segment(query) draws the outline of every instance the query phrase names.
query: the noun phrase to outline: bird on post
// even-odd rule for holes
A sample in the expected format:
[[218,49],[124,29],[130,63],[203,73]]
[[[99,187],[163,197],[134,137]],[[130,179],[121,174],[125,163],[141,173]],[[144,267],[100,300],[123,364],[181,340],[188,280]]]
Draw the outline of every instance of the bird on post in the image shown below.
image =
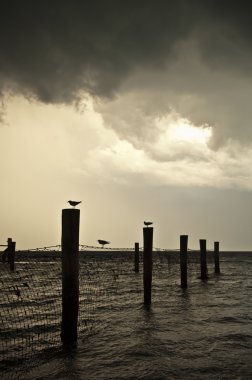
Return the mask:
[[144,225],[148,227],[154,223],[152,222],[150,222],[144,221]]
[[109,244],[111,243],[105,240],[98,239],[98,243],[102,245],[102,248],[104,248],[104,245]]
[[69,200],[68,202],[74,209],[75,207],[76,206],[82,202],[80,201],[75,201]]

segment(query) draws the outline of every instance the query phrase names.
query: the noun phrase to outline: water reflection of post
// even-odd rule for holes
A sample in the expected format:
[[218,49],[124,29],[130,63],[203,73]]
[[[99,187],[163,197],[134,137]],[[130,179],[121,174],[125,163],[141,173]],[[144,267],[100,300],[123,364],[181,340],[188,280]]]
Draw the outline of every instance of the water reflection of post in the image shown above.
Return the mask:
[[137,241],[135,244],[135,272],[138,273],[139,271],[139,244]]
[[180,261],[181,279],[181,286],[182,288],[186,288],[187,286],[187,251],[188,239],[188,235],[181,235],[180,238]]
[[220,274],[219,258],[219,242],[214,242],[214,252],[215,268],[215,274]]
[[144,227],[143,230],[144,243],[143,262],[143,269],[144,291],[144,304],[146,305],[150,305],[151,303],[151,298],[152,276],[152,258],[153,236],[153,227]]
[[206,250],[206,240],[204,239],[200,239],[200,254],[201,270],[201,274],[200,278],[203,280],[207,280],[208,277],[207,272],[207,267]]
[[79,231],[80,209],[64,209],[62,212],[62,313],[61,336],[62,342],[67,345],[71,345],[77,341],[77,328],[79,304]]

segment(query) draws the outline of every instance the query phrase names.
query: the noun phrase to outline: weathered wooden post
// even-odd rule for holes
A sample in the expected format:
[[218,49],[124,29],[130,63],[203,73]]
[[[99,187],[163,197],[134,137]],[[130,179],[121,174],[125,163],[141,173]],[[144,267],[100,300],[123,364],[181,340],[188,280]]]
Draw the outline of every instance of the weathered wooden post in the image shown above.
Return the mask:
[[7,241],[7,260],[9,264],[10,262],[10,255],[12,243],[12,238],[8,238]]
[[182,288],[186,288],[187,286],[187,251],[188,239],[188,235],[180,235],[180,262],[181,280],[181,286]]
[[215,269],[215,274],[220,274],[219,258],[219,242],[214,242],[214,253]]
[[200,253],[201,271],[201,277],[199,277],[203,280],[207,280],[208,277],[207,272],[207,266],[206,249],[206,240],[204,239],[200,239]]
[[16,242],[12,242],[12,240],[8,248],[8,252],[9,260],[10,270],[13,271],[15,270],[15,252]]
[[139,244],[137,241],[135,244],[135,272],[138,273],[139,271]]
[[153,236],[153,227],[144,227],[143,230],[144,245],[143,258],[143,269],[144,291],[144,304],[146,305],[150,305],[151,303],[152,277],[152,258]]
[[79,233],[80,209],[63,209],[62,212],[62,313],[61,338],[64,345],[71,345],[77,341],[77,328],[79,304]]

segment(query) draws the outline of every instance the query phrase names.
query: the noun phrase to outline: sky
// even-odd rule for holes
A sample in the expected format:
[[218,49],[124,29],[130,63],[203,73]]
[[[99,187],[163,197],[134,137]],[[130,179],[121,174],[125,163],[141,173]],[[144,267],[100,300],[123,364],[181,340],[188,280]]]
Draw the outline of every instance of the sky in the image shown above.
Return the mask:
[[219,241],[222,250],[252,250],[252,65],[252,34],[251,17],[252,5],[251,1],[197,0],[127,0],[85,1],[45,0],[38,2],[28,0],[18,1],[2,0],[1,4],[0,27],[0,244],[4,244],[9,236],[17,242],[17,250],[61,244],[61,210],[68,207],[67,200],[81,200],[80,244],[97,245],[97,239],[109,240],[112,247],[133,247],[137,241],[142,245],[143,220],[154,221],[154,248],[178,248],[180,234],[189,234],[189,248],[199,248],[199,239],[207,239],[207,248],[212,250],[214,241]]

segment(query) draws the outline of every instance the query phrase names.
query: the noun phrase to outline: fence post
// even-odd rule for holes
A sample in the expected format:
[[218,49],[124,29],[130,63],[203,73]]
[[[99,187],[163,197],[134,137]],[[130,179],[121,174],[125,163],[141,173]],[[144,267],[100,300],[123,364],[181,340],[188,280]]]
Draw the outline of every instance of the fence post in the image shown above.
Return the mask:
[[182,288],[186,288],[187,286],[187,251],[188,239],[188,235],[180,235],[180,262],[181,280],[181,286]]
[[135,272],[138,273],[139,271],[139,244],[137,241],[135,244]]
[[12,244],[12,238],[8,238],[7,241],[7,260],[9,264],[10,261],[10,255]]
[[201,271],[201,277],[199,277],[203,280],[206,280],[208,278],[207,271],[207,267],[206,250],[206,240],[204,239],[200,239],[200,253]]
[[80,209],[63,209],[62,212],[62,313],[61,336],[62,344],[71,345],[77,341],[77,328],[79,304],[79,233]]
[[219,242],[214,242],[214,252],[215,268],[215,274],[220,274],[219,258]]
[[16,242],[12,242],[12,240],[9,247],[8,247],[9,263],[10,267],[10,271],[14,271],[15,269],[15,250]]
[[143,260],[143,268],[144,290],[144,304],[146,305],[150,305],[151,303],[151,299],[152,277],[152,258],[153,236],[153,227],[144,227],[143,230],[144,243]]

